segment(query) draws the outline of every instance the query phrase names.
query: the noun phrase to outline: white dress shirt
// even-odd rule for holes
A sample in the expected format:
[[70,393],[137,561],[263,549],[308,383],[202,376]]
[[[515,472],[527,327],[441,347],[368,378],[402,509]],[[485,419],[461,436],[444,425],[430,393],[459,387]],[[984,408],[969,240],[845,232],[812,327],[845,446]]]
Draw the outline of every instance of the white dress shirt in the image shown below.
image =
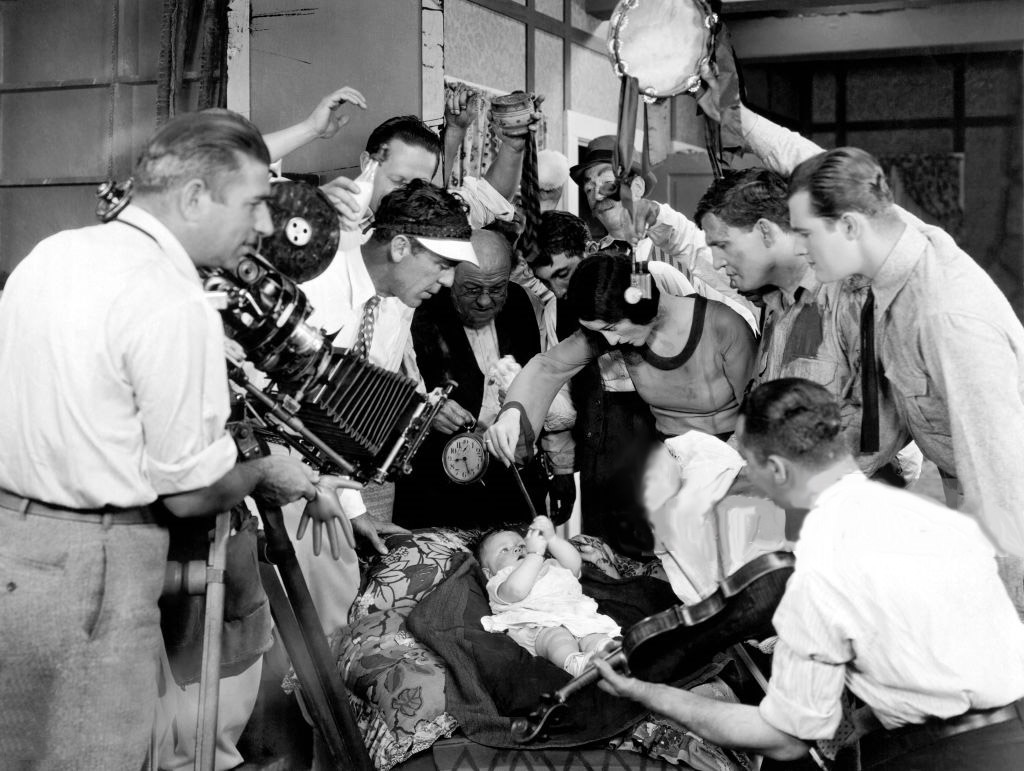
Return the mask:
[[859,472],[849,474],[822,493],[804,522],[795,549],[796,567],[772,622],[779,636],[767,695],[760,705],[761,716],[774,727],[805,740],[832,738],[841,718],[840,695],[845,685],[867,704],[886,728],[921,723],[930,717],[949,718],[969,710],[1000,707],[1024,696],[1024,628],[998,575],[994,550],[973,520],[920,497],[868,480]]
[[225,428],[229,409],[222,320],[206,300],[197,271],[181,244],[158,220],[137,206],[129,206],[115,222],[59,233],[42,241],[13,271],[0,307],[0,489],[71,508],[129,507],[152,503],[158,496],[194,490],[210,485],[234,467],[237,451]]

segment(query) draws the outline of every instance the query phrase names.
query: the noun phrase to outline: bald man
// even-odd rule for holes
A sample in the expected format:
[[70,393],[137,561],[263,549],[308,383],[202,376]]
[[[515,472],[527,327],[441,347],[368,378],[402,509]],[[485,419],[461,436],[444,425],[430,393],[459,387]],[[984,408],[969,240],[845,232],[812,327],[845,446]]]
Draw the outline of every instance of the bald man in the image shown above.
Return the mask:
[[[454,379],[458,385],[448,403],[435,420],[432,431],[415,458],[413,473],[399,480],[396,495],[394,522],[405,527],[443,526],[472,528],[507,522],[528,522],[531,516],[509,470],[493,463],[482,481],[470,485],[458,484],[448,479],[440,463],[445,442],[455,433],[473,425],[487,427],[499,410],[499,387],[490,377],[499,358],[511,355],[521,367],[540,351],[539,329],[527,291],[510,280],[511,246],[502,234],[485,229],[473,231],[472,243],[480,265],[458,265],[451,290],[444,288],[417,309],[411,327],[418,365],[428,390]],[[523,471],[523,477],[537,511],[544,512],[546,484],[539,462]]]

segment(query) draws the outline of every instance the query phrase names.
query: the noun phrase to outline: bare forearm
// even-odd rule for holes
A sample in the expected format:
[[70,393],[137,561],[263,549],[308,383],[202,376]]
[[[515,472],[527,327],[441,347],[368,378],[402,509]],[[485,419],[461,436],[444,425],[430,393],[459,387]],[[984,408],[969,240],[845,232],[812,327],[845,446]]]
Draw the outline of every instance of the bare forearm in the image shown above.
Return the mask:
[[282,159],[292,152],[315,140],[319,136],[314,129],[306,120],[284,129],[265,135],[263,138],[272,160],[278,160]]
[[496,593],[500,599],[512,603],[520,601],[529,595],[533,588],[544,564],[544,555],[531,552],[521,561],[518,566],[498,588]]
[[266,459],[258,459],[237,464],[218,480],[208,487],[164,497],[161,501],[174,516],[185,518],[211,515],[228,510],[249,495],[263,479]]
[[799,739],[776,729],[763,720],[756,706],[717,701],[683,690],[660,684],[640,683],[635,699],[650,709],[678,722],[707,741],[726,747],[757,752],[781,760],[795,759],[806,754],[807,745]]
[[582,559],[580,554],[574,546],[562,537],[557,535],[548,540],[548,550],[552,557],[558,561],[561,566],[571,571],[574,575],[579,576],[582,564]]
[[465,129],[459,126],[449,124],[445,127],[444,134],[444,155],[442,173],[442,179],[440,183],[443,186],[452,173],[455,163],[459,157],[461,148],[465,135]]
[[485,180],[503,197],[510,201],[514,194],[522,174],[522,164],[525,146],[525,139],[517,137],[511,137],[503,141],[494,160],[484,176]]

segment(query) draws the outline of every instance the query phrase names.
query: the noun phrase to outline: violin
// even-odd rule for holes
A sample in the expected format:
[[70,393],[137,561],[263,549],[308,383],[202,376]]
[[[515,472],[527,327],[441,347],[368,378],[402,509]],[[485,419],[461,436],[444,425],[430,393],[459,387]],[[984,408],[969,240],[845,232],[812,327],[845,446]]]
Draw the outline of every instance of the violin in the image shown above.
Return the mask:
[[[795,565],[795,556],[789,552],[772,552],[755,558],[726,578],[710,596],[693,605],[680,604],[642,619],[626,630],[618,647],[603,653],[603,659],[617,671],[651,682],[669,682],[678,680],[709,662],[716,653],[747,639],[763,639],[774,634],[772,619]],[[596,667],[591,666],[559,690],[544,695],[539,705],[526,717],[514,719],[510,729],[516,742],[527,743],[540,736],[545,726],[556,723],[551,717],[564,708],[572,695],[601,679]]]

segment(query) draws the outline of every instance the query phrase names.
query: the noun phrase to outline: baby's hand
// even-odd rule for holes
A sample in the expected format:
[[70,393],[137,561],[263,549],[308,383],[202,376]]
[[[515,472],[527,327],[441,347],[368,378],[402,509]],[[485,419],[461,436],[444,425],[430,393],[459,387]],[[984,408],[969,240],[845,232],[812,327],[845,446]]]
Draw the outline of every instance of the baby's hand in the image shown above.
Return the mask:
[[555,536],[554,526],[550,518],[544,515],[538,515],[533,521],[531,525],[531,529],[536,529],[548,540]]
[[534,553],[543,556],[547,549],[547,540],[541,532],[532,526],[527,532],[525,538],[526,548],[528,553]]

